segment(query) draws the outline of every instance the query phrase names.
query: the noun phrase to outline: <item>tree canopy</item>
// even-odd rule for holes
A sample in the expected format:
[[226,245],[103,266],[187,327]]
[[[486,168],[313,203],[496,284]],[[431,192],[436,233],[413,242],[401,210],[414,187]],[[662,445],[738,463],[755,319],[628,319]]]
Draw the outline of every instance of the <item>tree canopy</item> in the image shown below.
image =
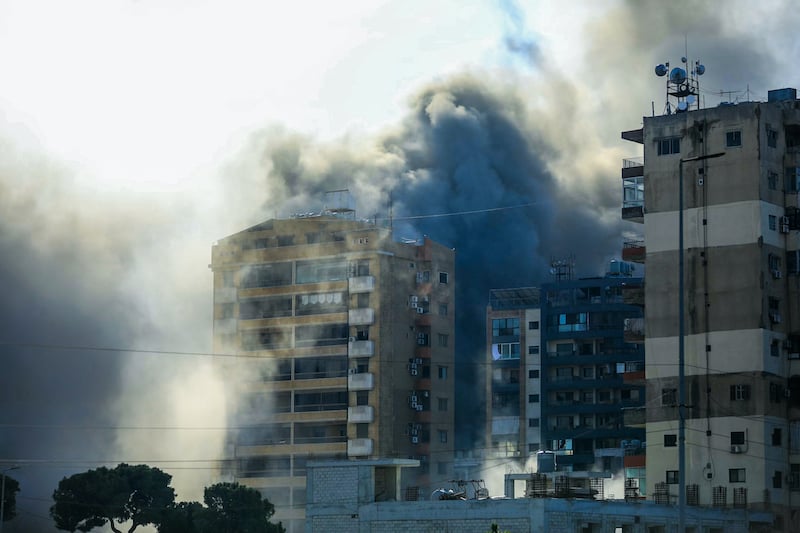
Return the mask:
[[127,531],[131,533],[140,525],[153,524],[158,526],[163,516],[163,511],[174,503],[175,492],[169,485],[172,477],[159,469],[143,465],[130,465],[123,463],[112,469],[102,467],[62,479],[53,495],[55,503],[50,509],[50,513],[58,529],[85,532],[108,524],[115,533],[122,533],[122,524],[130,521],[131,525]]
[[204,506],[197,502],[182,502],[167,508],[158,533],[285,533],[281,523],[271,523],[270,519],[274,513],[274,506],[267,500],[262,498],[259,491],[236,483],[217,483],[204,489]]
[[4,493],[0,494],[0,498],[2,498],[3,504],[3,521],[5,522],[13,519],[16,515],[16,494],[20,489],[19,484],[17,480],[5,474],[4,477]]

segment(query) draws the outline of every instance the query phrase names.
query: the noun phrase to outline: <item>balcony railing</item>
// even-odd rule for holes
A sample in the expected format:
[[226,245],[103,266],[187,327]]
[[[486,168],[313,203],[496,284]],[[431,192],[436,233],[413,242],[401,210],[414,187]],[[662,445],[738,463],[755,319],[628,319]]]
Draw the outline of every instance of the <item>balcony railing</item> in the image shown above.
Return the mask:
[[374,317],[375,313],[373,308],[360,308],[358,309],[350,309],[348,312],[349,325],[370,325],[374,323]]

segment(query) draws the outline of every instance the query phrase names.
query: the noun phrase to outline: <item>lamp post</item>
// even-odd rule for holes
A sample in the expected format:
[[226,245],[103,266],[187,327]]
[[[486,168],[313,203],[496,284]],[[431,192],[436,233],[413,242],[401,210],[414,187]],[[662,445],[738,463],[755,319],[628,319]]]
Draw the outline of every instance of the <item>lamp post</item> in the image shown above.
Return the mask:
[[7,468],[0,471],[0,477],[2,480],[0,483],[0,533],[2,533],[4,524],[4,518],[5,498],[6,500],[5,491],[6,473],[10,471],[15,470],[21,468],[16,465]]
[[723,156],[725,152],[714,153],[681,159],[679,165],[679,180],[678,184],[679,194],[679,222],[678,227],[679,239],[678,243],[679,253],[679,333],[679,369],[678,396],[679,420],[678,449],[679,461],[678,469],[679,485],[678,505],[679,509],[679,533],[685,533],[686,482],[685,473],[685,423],[686,417],[685,392],[685,345],[684,341],[685,329],[684,309],[685,301],[684,287],[685,283],[684,264],[684,204],[683,167],[684,163],[706,160]]

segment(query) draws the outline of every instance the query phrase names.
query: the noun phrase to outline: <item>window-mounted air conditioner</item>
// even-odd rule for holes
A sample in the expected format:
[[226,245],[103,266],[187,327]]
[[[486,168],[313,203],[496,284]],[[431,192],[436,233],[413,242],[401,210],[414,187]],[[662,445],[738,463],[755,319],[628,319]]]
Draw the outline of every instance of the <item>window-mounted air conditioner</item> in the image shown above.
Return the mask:
[[418,307],[417,306],[416,311],[419,314],[423,314],[425,312],[423,307]]
[[357,338],[352,336],[348,338],[349,342],[355,342]]
[[410,375],[413,376],[417,376],[419,372],[418,371],[416,368],[412,368],[411,370],[410,368]]
[[735,454],[739,454],[743,453],[744,449],[741,445],[731,445],[730,449],[731,453]]
[[781,271],[776,269],[777,270],[772,270],[772,275],[774,279],[781,279],[782,275],[782,273]]
[[417,436],[412,436],[411,439],[412,444],[418,444],[419,442],[419,437]]

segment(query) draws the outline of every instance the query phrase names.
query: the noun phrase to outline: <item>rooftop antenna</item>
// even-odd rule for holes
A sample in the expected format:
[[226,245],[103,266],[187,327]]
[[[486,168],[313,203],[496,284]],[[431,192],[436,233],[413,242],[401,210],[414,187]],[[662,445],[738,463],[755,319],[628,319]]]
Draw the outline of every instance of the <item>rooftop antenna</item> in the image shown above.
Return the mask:
[[574,279],[574,270],[575,264],[574,255],[571,254],[566,258],[559,259],[551,258],[550,271],[556,281],[568,281]]
[[666,115],[685,112],[691,110],[693,106],[700,110],[699,87],[699,77],[705,73],[705,66],[696,60],[693,65],[689,64],[687,57],[688,53],[680,58],[682,66],[670,69],[670,62],[658,64],[655,68],[655,74],[659,77],[666,77],[666,98],[664,114]]

